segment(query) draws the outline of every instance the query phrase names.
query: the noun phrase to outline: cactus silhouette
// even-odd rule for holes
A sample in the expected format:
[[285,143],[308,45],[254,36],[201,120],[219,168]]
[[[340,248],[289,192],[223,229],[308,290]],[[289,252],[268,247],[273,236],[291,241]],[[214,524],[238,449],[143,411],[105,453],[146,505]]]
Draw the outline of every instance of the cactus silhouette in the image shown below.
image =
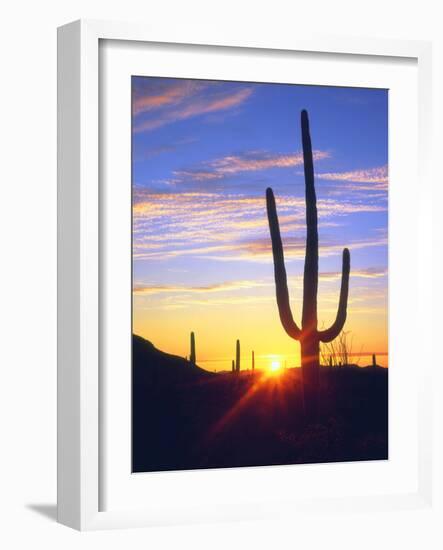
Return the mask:
[[232,362],[232,372],[235,373],[235,363],[233,359]]
[[307,230],[304,272],[302,317],[301,328],[295,322],[291,311],[282,243],[274,195],[271,188],[266,189],[267,211],[271,237],[274,265],[274,273],[276,288],[276,296],[280,319],[285,330],[290,337],[300,342],[301,350],[301,361],[303,384],[305,395],[305,410],[308,414],[317,412],[318,404],[319,380],[319,352],[320,342],[329,343],[338,336],[346,321],[350,265],[350,254],[347,248],[343,249],[342,266],[342,276],[340,294],[337,316],[334,322],[328,329],[318,331],[317,306],[318,278],[318,228],[316,198],[312,149],[307,111],[303,110],[301,114],[301,126],[305,183],[306,222]]
[[190,337],[190,362],[194,364],[196,363],[195,341],[195,337],[194,332],[191,332]]
[[255,369],[255,354],[253,350],[252,352],[252,371],[256,370]]
[[236,342],[236,372],[239,373],[240,371],[240,342],[238,339]]
[[376,356],[374,353],[372,356],[372,366],[375,367],[377,366],[376,360]]

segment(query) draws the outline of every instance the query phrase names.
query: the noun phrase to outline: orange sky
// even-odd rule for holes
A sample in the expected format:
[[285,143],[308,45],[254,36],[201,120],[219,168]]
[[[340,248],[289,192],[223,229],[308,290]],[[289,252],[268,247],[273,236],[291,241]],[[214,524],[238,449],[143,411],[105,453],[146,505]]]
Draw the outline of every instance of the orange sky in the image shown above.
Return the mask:
[[[198,365],[209,370],[223,370],[231,368],[231,359],[235,358],[235,346],[237,337],[241,342],[243,368],[250,368],[251,350],[255,351],[257,367],[266,367],[271,360],[287,361],[287,367],[300,366],[300,344],[288,337],[280,323],[275,297],[274,285],[271,277],[267,285],[259,288],[218,291],[199,291],[196,298],[195,293],[171,294],[167,304],[156,308],[155,300],[158,295],[134,294],[134,332],[153,342],[159,349],[182,356],[189,356],[189,342],[191,329],[195,332]],[[385,305],[386,297],[382,283],[378,297],[374,298],[374,291],[365,296],[364,288],[353,285],[352,274],[347,322],[345,328],[353,339],[353,352],[367,356],[361,358],[359,364],[363,366],[371,362],[370,354],[377,353],[377,364],[387,367],[388,357],[381,354],[387,352],[387,310]],[[319,327],[323,322],[327,327],[335,317],[339,291],[339,281],[320,281],[319,298]],[[301,285],[292,284],[292,306],[296,319],[301,317]]]

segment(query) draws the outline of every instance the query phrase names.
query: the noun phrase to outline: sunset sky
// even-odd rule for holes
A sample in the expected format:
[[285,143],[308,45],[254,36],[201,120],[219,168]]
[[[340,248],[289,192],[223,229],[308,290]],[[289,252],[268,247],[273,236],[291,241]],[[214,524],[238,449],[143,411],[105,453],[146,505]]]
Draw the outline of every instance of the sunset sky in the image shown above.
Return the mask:
[[255,350],[257,367],[266,367],[274,360],[291,367],[300,365],[299,344],[288,337],[280,323],[275,297],[271,244],[266,213],[265,191],[268,186],[274,189],[281,228],[294,318],[300,323],[305,237],[304,179],[301,149],[300,112],[304,107],[309,113],[315,165],[320,249],[318,310],[319,328],[328,327],[335,318],[339,293],[342,248],[349,247],[351,254],[350,290],[346,328],[353,340],[353,352],[362,352],[361,365],[369,364],[369,354],[377,353],[377,362],[387,367],[387,284],[388,152],[388,92],[384,90],[133,77],[133,160],[133,330],[167,353],[189,356],[189,333],[196,332],[197,365],[210,370],[228,370],[235,355],[236,338],[242,341],[242,368],[250,368],[251,350]]

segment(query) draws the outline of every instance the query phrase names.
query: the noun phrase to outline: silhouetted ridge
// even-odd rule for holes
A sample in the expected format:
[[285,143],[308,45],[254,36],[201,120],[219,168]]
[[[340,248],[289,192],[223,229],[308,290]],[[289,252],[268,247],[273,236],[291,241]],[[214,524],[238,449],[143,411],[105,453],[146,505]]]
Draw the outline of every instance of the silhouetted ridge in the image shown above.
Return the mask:
[[173,386],[180,383],[189,382],[207,376],[212,376],[212,374],[181,357],[163,352],[159,350],[149,341],[137,335],[133,335],[133,370],[134,382],[137,383],[162,386],[168,384]]

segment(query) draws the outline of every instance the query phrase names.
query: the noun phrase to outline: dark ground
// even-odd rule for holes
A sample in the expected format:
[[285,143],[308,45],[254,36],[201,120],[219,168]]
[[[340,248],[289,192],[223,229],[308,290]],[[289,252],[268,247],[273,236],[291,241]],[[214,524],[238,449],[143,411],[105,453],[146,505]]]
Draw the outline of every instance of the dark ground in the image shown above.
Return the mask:
[[258,370],[254,375],[250,372],[211,374],[181,358],[163,353],[146,340],[134,335],[133,340],[133,472],[209,468],[388,459],[388,370],[378,367],[323,367],[320,372],[321,389],[320,408],[316,421],[308,421],[304,419],[299,369],[289,369],[276,376],[268,377]]

